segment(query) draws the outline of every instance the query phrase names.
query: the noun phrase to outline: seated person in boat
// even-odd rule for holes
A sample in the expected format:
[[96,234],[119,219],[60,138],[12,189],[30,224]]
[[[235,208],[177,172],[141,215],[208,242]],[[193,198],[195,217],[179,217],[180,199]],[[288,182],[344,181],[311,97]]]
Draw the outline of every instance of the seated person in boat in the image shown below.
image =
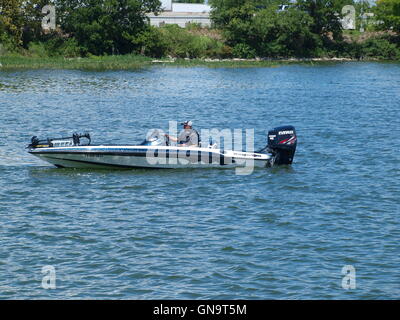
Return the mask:
[[200,136],[198,132],[194,129],[192,127],[192,121],[186,121],[180,124],[183,125],[183,129],[178,136],[179,137],[174,137],[167,134],[165,136],[169,138],[172,141],[177,142],[177,145],[181,147],[198,147],[200,142]]

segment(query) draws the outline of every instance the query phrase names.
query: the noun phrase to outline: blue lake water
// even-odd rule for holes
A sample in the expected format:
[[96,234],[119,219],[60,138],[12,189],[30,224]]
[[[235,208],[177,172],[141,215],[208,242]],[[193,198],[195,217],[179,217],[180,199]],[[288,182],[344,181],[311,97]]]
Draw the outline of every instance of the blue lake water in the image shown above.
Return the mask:
[[[246,68],[240,69],[159,67],[138,71],[99,72],[48,70],[0,72],[0,299],[7,299],[240,299],[398,299],[400,295],[400,172],[399,168],[400,120],[400,64],[352,63],[319,65],[294,65],[275,68]],[[91,131],[94,143],[139,143],[149,128],[168,128],[168,120],[193,120],[195,128],[255,128],[256,147],[265,146],[267,129],[284,124],[295,125],[298,135],[298,147],[292,167],[257,169],[251,175],[239,176],[232,169],[178,170],[85,170],[57,169],[28,154],[24,148],[34,134],[40,137],[68,135],[75,131]],[[342,268],[346,265],[354,266],[356,288],[345,290],[342,286]],[[56,273],[56,289],[43,289],[43,266],[52,266]]]

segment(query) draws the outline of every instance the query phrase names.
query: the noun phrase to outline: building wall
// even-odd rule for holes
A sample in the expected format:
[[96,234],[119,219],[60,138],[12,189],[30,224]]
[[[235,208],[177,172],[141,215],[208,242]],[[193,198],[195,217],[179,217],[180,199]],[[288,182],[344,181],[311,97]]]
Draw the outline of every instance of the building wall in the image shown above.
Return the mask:
[[172,11],[172,0],[160,0],[161,4],[161,8],[166,11]]
[[211,20],[208,14],[184,13],[179,14],[181,15],[175,14],[176,15],[170,13],[170,15],[162,14],[158,16],[148,15],[150,19],[150,25],[154,26],[159,27],[166,24],[176,24],[181,27],[186,27],[188,23],[197,23],[203,26],[211,26]]
[[205,12],[210,12],[211,10],[211,6],[207,4],[181,3],[175,3],[171,0],[160,0],[161,2],[161,7],[164,11],[181,12],[200,12],[198,13]]
[[172,12],[185,12],[208,13],[211,11],[211,7],[209,5],[205,4],[201,4],[181,3],[172,3]]
[[158,15],[150,14],[146,15],[150,18],[150,25],[158,27],[167,24],[176,24],[181,27],[185,27],[189,23],[197,23],[203,26],[211,26],[211,22],[210,15],[211,7],[207,4],[176,3],[173,3],[172,0],[161,0],[161,7],[164,11]]

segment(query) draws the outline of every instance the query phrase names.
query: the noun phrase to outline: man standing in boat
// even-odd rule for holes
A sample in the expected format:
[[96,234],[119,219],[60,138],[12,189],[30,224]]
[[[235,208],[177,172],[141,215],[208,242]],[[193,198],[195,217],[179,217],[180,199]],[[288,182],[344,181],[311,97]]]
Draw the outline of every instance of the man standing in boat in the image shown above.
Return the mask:
[[178,137],[174,137],[167,134],[164,135],[172,141],[177,142],[177,145],[181,147],[198,147],[200,142],[200,136],[198,132],[194,129],[192,127],[192,121],[188,120],[180,124],[183,125],[183,129],[180,133]]

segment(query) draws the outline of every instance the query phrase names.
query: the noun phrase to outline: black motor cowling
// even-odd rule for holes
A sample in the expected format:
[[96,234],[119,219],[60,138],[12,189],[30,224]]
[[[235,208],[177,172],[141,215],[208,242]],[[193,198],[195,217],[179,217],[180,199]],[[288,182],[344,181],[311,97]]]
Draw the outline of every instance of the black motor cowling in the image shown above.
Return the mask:
[[292,126],[281,126],[273,129],[268,132],[268,150],[272,153],[273,157],[272,165],[284,165],[291,164],[293,160],[296,149],[297,143],[297,138],[295,128]]

